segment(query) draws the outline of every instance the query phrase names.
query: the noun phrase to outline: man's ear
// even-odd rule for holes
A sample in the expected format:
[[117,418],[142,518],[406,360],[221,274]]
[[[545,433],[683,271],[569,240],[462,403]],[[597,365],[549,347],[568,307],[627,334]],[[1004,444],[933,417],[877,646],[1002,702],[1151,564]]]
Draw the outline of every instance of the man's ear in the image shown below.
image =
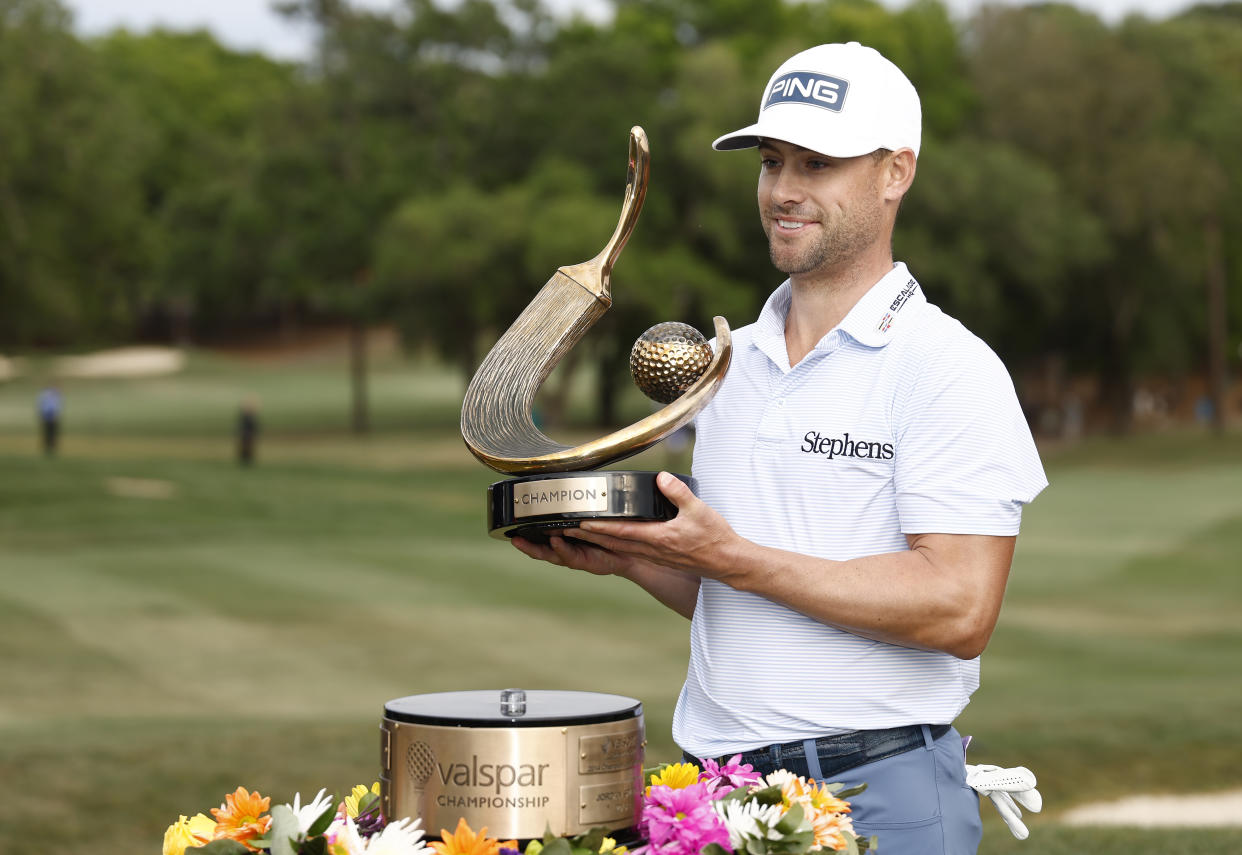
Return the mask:
[[913,151],[908,148],[902,148],[890,155],[885,162],[884,188],[886,200],[898,200],[902,199],[911,186],[916,170],[916,159]]

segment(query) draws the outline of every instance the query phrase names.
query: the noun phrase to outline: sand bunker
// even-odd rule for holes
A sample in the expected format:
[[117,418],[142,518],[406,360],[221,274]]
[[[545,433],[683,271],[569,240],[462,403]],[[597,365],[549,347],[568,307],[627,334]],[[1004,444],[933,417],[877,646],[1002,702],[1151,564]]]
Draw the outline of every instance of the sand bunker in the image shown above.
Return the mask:
[[56,360],[54,371],[58,376],[84,378],[115,377],[146,377],[173,374],[182,370],[185,362],[185,354],[178,349],[158,347],[126,347],[79,356],[65,357]]
[[107,477],[105,484],[107,490],[111,495],[127,498],[152,499],[169,499],[174,497],[178,490],[174,483],[164,480],[123,477]]
[[1218,793],[1191,795],[1154,795],[1132,796],[1109,802],[1101,802],[1084,805],[1062,814],[1060,819],[1064,824],[1078,826],[1179,827],[1242,827],[1242,789]]

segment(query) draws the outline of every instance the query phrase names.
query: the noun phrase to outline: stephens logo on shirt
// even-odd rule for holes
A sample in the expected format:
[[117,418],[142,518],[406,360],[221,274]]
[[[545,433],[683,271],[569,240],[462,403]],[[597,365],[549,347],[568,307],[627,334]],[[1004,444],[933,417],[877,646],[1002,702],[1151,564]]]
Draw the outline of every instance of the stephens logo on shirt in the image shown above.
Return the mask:
[[894,456],[894,445],[889,442],[880,442],[851,439],[848,431],[840,437],[824,437],[819,431],[809,431],[805,434],[799,450],[804,453],[822,455],[830,461],[837,457],[850,457],[863,459],[892,460]]

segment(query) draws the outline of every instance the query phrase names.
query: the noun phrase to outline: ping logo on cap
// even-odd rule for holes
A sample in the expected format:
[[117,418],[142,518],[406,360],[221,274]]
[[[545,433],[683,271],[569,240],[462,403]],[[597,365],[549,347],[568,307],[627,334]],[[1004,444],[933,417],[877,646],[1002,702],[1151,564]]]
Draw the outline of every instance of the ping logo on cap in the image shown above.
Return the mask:
[[849,85],[845,80],[820,73],[819,72],[791,72],[780,77],[773,84],[762,109],[781,103],[803,103],[837,112],[841,111]]

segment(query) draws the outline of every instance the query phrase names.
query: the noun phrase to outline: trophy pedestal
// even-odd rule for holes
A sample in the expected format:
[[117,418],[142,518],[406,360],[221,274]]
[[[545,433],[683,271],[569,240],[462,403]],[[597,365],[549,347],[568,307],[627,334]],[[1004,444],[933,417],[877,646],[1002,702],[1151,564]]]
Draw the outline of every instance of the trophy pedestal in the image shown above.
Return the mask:
[[[656,484],[657,471],[604,470],[599,471],[544,473],[519,477],[494,483],[488,487],[489,534],[500,539],[518,536],[536,543],[547,543],[550,532],[576,526],[583,519],[601,519],[635,521],[665,521],[676,517],[677,507],[663,495]],[[698,487],[692,477],[674,474],[694,491]]]

